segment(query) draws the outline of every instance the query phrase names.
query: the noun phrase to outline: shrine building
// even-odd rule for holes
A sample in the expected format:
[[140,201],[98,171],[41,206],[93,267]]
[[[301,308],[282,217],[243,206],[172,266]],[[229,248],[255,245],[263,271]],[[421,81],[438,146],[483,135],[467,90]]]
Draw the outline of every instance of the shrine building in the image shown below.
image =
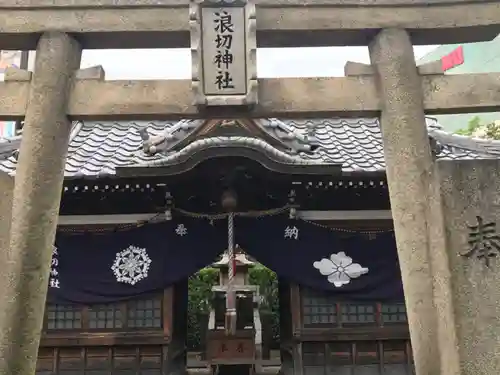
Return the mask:
[[[398,259],[391,218],[380,127],[377,118],[313,120],[268,119],[210,120],[186,120],[175,122],[74,122],[68,151],[58,230],[53,252],[49,291],[37,371],[37,375],[75,375],[184,374],[186,366],[186,323],[187,278],[212,263],[230,246],[239,245],[249,256],[276,272],[279,278],[279,298],[281,314],[281,371],[286,375],[355,374],[392,375],[413,374],[411,348]],[[484,141],[445,133],[433,119],[428,119],[429,140],[435,157],[453,159],[499,157],[500,141]],[[0,141],[0,181],[12,181],[16,171],[19,137]]]

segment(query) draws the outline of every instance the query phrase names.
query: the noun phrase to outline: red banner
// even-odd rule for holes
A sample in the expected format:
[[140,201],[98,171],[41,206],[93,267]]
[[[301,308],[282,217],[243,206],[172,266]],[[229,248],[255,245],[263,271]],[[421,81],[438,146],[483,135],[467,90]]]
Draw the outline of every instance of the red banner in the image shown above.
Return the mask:
[[447,55],[441,58],[442,67],[443,71],[446,71],[451,69],[464,63],[464,59],[463,46],[460,46]]

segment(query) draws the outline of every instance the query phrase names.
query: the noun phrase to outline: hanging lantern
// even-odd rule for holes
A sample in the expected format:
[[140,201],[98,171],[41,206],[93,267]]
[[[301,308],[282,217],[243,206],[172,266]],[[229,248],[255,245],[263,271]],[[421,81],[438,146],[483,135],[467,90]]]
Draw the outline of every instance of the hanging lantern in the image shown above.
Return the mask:
[[237,204],[237,195],[235,191],[231,189],[223,192],[221,199],[221,205],[223,209],[227,212],[233,212],[236,210]]

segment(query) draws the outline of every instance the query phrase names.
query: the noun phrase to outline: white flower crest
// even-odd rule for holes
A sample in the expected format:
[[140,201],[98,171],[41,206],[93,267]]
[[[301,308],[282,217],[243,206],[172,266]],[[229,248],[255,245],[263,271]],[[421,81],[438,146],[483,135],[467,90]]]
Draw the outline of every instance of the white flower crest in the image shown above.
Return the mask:
[[115,260],[111,268],[116,278],[117,282],[128,283],[126,284],[134,285],[138,282],[147,277],[150,266],[152,262],[147,253],[145,248],[139,248],[132,245],[122,251],[117,253]]
[[321,274],[327,276],[328,281],[336,287],[341,287],[349,283],[353,278],[357,278],[364,274],[368,273],[369,269],[363,267],[359,264],[353,262],[352,258],[348,256],[343,252],[340,252],[336,254],[331,254],[330,258],[324,258],[319,261],[315,261],[313,264],[314,268],[318,269]]

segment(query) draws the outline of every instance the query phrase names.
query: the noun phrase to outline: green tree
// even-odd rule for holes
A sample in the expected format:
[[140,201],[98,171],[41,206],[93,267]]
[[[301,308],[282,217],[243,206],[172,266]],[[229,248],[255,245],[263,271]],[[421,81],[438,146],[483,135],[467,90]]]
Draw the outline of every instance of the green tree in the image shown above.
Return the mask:
[[266,314],[269,318],[270,328],[268,325],[266,328],[271,330],[272,341],[271,346],[275,349],[279,347],[280,329],[280,310],[279,299],[278,278],[276,273],[261,264],[258,263],[249,270],[249,280],[250,284],[259,286],[260,297],[261,297],[259,308],[262,320]]
[[456,133],[462,135],[478,138],[496,140],[500,140],[500,120],[495,121],[488,123],[483,123],[479,117],[476,116],[469,121],[467,128],[458,130]]
[[[203,349],[204,332],[206,331],[208,322],[206,318],[211,308],[213,299],[212,286],[218,284],[218,277],[219,273],[218,269],[208,267],[200,270],[189,278],[188,285],[188,306],[187,317],[188,321],[187,338],[187,342],[188,350],[197,351]],[[270,330],[273,349],[279,345],[279,310],[278,279],[276,274],[271,270],[258,263],[255,266],[249,269],[249,280],[251,284],[259,286],[261,299],[260,304],[260,313],[270,318],[269,325],[265,328]]]
[[218,269],[207,267],[199,271],[190,277],[188,283],[188,306],[187,317],[188,321],[187,340],[187,345],[189,350],[199,350],[203,343],[201,342],[204,338],[202,332],[207,329],[208,320],[202,318],[207,316],[210,310],[213,296],[212,287],[218,283]]

